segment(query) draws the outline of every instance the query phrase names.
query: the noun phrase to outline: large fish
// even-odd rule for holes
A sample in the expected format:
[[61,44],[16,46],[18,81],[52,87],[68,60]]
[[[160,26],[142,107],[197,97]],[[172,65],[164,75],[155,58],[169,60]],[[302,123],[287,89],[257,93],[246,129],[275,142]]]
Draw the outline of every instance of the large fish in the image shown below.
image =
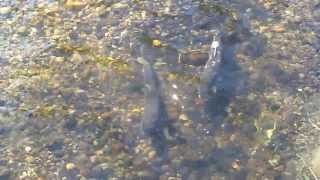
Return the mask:
[[218,31],[214,31],[213,38],[210,49],[209,53],[209,57],[204,67],[204,69],[200,76],[200,80],[199,93],[200,98],[206,103],[214,93],[215,91],[213,84],[216,77],[219,71],[219,69],[221,65],[222,54],[221,33]]
[[141,123],[141,131],[142,131],[144,135],[150,136],[162,134],[165,127],[167,123],[166,123],[168,118],[167,113],[165,109],[165,105],[162,98],[161,91],[160,82],[156,72],[155,71],[150,63],[143,58],[138,58],[138,62],[142,64],[143,66],[143,74],[145,86],[144,92],[145,100],[144,112],[143,117]]
[[170,126],[166,109],[161,93],[161,88],[159,79],[155,71],[152,66],[149,62],[142,58],[138,58],[138,62],[143,65],[143,73],[145,86],[144,95],[145,100],[144,105],[144,113],[141,122],[141,127],[140,134],[141,138],[151,138],[152,145],[156,150],[159,157],[159,162],[155,162],[155,164],[160,163],[166,160],[168,156],[167,157],[168,147],[168,140],[172,140],[171,132],[169,133]]

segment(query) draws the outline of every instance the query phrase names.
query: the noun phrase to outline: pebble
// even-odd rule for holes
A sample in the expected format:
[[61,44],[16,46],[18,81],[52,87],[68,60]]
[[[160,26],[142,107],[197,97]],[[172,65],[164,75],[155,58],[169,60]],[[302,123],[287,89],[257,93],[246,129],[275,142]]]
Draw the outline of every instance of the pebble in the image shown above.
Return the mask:
[[240,171],[241,167],[240,165],[240,161],[238,160],[236,160],[232,162],[231,165],[232,168],[237,171]]
[[0,15],[6,15],[10,13],[11,12],[11,8],[9,7],[1,7],[0,10]]
[[277,33],[281,33],[285,32],[285,27],[282,25],[276,25],[272,27],[272,31]]
[[179,116],[179,120],[184,121],[189,121],[189,119],[187,115],[186,114],[182,114]]
[[22,26],[18,28],[17,31],[20,35],[22,35],[26,33],[27,31],[27,27],[26,26]]
[[104,151],[102,150],[98,150],[94,153],[98,156],[100,156],[104,154]]
[[93,163],[97,162],[98,158],[97,155],[92,155],[94,156],[90,156],[90,158],[89,158],[91,163]]
[[299,73],[299,78],[301,79],[305,78],[305,75],[303,73]]
[[153,40],[152,43],[152,45],[155,47],[161,47],[162,45],[161,41],[156,39],[157,40]]
[[75,8],[81,8],[83,7],[88,3],[83,0],[68,0],[66,1],[64,6],[67,8],[72,8],[70,9]]
[[27,146],[24,148],[27,153],[31,152],[32,148],[29,146]]
[[123,144],[119,143],[114,143],[116,144],[112,144],[111,148],[113,153],[117,153],[121,152],[124,148]]
[[67,163],[65,167],[67,171],[68,170],[69,171],[75,169],[76,165],[73,163]]
[[200,66],[205,65],[206,62],[209,56],[208,57],[208,53],[199,51],[193,51],[186,53],[182,55],[181,59],[181,63],[184,64],[196,66]]
[[148,160],[151,161],[156,159],[156,154],[157,156],[156,151],[153,150],[149,152],[148,155]]

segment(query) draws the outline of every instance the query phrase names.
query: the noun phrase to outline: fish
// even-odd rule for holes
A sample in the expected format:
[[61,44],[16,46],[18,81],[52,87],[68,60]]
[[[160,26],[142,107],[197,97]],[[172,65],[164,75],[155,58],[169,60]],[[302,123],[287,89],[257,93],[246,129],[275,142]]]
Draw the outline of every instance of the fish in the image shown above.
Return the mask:
[[161,86],[160,81],[156,72],[152,66],[149,62],[142,58],[138,58],[138,62],[142,64],[143,68],[143,76],[145,85],[144,94],[144,111],[143,116],[141,120],[140,127],[140,134],[138,138],[150,138],[152,145],[156,150],[158,156],[161,157],[159,162],[165,161],[168,157],[168,142],[173,139],[174,136],[170,132],[171,127],[165,105],[162,95],[161,90]]
[[214,134],[217,128],[221,127],[223,123],[224,111],[225,106],[228,101],[225,101],[225,97],[219,86],[217,84],[221,74],[222,64],[222,49],[223,51],[221,36],[222,38],[222,33],[218,31],[214,31],[212,41],[208,55],[208,59],[204,67],[202,72],[200,74],[199,94],[199,98],[203,105],[203,107],[200,112],[201,119],[207,124],[205,129],[206,134]]
[[161,87],[159,79],[157,74],[150,63],[143,58],[138,58],[138,62],[143,65],[143,76],[145,85],[144,94],[144,111],[143,116],[141,122],[141,131],[146,136],[163,134],[161,133],[165,127],[168,117],[162,95],[161,94]]
[[216,30],[216,31],[213,32],[213,39],[210,48],[209,53],[209,57],[205,65],[203,70],[200,75],[199,95],[200,99],[204,102],[207,102],[214,93],[215,92],[213,84],[214,83],[214,79],[216,78],[218,73],[221,66],[222,56],[222,49],[221,36],[222,36],[220,32]]

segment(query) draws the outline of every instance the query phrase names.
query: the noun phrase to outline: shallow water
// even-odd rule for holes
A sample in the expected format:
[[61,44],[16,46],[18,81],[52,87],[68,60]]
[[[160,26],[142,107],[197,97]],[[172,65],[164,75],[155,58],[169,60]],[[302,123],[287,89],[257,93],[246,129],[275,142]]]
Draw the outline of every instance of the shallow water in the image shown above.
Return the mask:
[[[0,179],[171,179],[293,179],[314,178],[307,165],[299,165],[299,158],[311,148],[310,144],[320,145],[310,137],[318,137],[304,119],[306,112],[318,113],[304,104],[319,94],[319,28],[318,3],[308,0],[292,3],[285,1],[248,1],[234,0],[220,1],[190,0],[146,1],[142,0],[130,1],[125,0],[109,1],[70,0],[64,1],[35,0],[31,1],[0,1],[0,8],[0,124]],[[217,31],[221,32],[221,62],[210,82],[211,94],[204,99],[199,96],[199,88],[205,83],[201,80],[212,41],[212,34]],[[155,97],[164,102],[159,110],[159,100],[145,95],[152,87],[145,80],[144,68],[138,60],[143,57],[152,67],[159,81]],[[152,118],[149,123],[155,122],[156,131],[143,136],[141,124],[145,117]],[[301,144],[297,141],[305,134],[309,144]],[[156,111],[155,117],[145,116],[151,111]],[[160,125],[156,124],[162,117],[167,117]]]

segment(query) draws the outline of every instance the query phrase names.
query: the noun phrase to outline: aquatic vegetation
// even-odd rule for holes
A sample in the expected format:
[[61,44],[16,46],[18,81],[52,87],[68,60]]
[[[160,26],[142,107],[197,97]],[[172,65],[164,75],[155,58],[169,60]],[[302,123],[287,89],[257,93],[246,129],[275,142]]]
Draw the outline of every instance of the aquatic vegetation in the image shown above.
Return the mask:
[[232,11],[231,9],[226,7],[225,5],[221,4],[220,4],[217,2],[210,1],[204,0],[192,0],[195,2],[199,2],[199,8],[204,11],[208,13],[215,13],[219,15],[225,15],[231,13]]
[[36,107],[33,113],[31,114],[35,117],[39,117],[44,118],[52,117],[53,116],[55,112],[59,111],[57,106],[55,105],[41,105],[37,107]]
[[145,33],[144,33],[140,36],[139,40],[142,42],[147,44],[148,45],[152,46],[155,41],[156,45],[160,45],[161,43],[161,41],[157,40],[155,40],[151,37]]
[[201,81],[199,76],[197,75],[189,74],[177,73],[171,72],[169,73],[165,73],[164,75],[165,79],[167,79],[169,81],[174,81],[183,82],[187,84],[196,85],[200,84],[200,80]]
[[[2,90],[0,94],[0,133],[2,154],[0,158],[0,179],[18,178],[33,179],[183,179],[296,179],[291,172],[298,165],[298,176],[305,179],[316,179],[310,173],[309,157],[305,150],[313,146],[318,133],[318,102],[312,101],[319,89],[318,56],[318,28],[316,20],[319,5],[304,0],[298,3],[291,3],[276,1],[213,1],[205,0],[183,1],[152,1],[148,0],[116,1],[61,0],[57,1],[5,1],[0,7],[0,55],[0,83]],[[171,126],[157,137],[138,138],[141,134],[140,121],[152,111],[151,120],[164,117],[161,107],[166,111]],[[216,47],[208,48],[212,42],[213,28],[223,32],[222,42],[227,46],[222,49],[223,59],[220,68],[209,68],[213,55],[220,53]],[[138,52],[141,45],[147,48],[146,58],[159,80],[158,84],[154,84],[154,79],[149,70],[144,76],[141,65],[135,62],[142,55]],[[207,112],[213,114],[211,119],[200,116],[206,104],[198,96],[199,85],[210,96],[213,103],[207,105]],[[305,164],[299,161],[290,165],[296,154],[305,159]],[[181,140],[176,140],[172,135],[182,136]],[[303,106],[311,101],[315,106]],[[163,102],[159,105],[159,94]],[[149,66],[143,65],[147,71]]]
[[124,61],[119,59],[115,59],[109,56],[101,56],[92,54],[92,58],[91,56],[92,61],[100,64],[116,71],[117,73],[125,75],[131,73],[131,68],[128,63],[124,62]]
[[72,53],[76,52],[83,53],[88,53],[92,51],[92,48],[86,45],[74,45],[66,43],[60,43],[57,45],[57,49],[60,50],[64,51],[66,53]]
[[104,66],[114,70],[118,73],[121,74],[130,74],[131,70],[131,69],[128,63],[123,60],[112,58],[114,57],[103,55],[101,55],[94,52],[94,48],[87,45],[74,45],[67,43],[60,43],[56,46],[58,50],[61,50],[66,53],[75,54],[73,53],[78,53],[77,56],[87,56],[89,56],[85,58],[89,58],[92,62],[97,63]]

